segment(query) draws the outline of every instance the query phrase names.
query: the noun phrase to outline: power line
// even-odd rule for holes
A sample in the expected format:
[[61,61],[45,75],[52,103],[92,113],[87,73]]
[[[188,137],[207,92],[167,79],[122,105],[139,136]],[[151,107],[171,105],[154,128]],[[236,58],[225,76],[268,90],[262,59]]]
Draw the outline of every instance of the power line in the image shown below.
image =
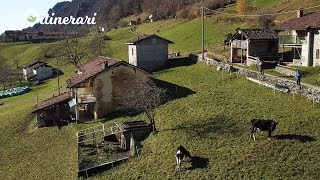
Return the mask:
[[[296,10],[289,11],[276,13],[270,13],[262,14],[258,15],[258,14],[245,15],[241,15],[233,13],[228,13],[222,12],[218,10],[215,10],[204,7],[207,10],[218,13],[219,14],[227,15],[231,16],[246,17],[254,17],[267,16],[278,15],[292,13],[296,12]],[[305,10],[313,9],[319,7],[320,7],[320,5],[316,5],[318,6],[306,7],[308,8],[302,8]]]

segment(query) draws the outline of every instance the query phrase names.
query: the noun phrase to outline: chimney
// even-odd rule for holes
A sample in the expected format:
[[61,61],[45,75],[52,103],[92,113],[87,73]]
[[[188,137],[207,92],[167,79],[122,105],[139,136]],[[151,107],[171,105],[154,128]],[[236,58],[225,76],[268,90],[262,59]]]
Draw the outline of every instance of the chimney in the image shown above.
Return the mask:
[[297,18],[299,18],[303,16],[304,14],[303,8],[302,8],[298,10],[297,11]]
[[104,65],[104,69],[107,69],[108,67],[108,62],[106,61],[102,64]]

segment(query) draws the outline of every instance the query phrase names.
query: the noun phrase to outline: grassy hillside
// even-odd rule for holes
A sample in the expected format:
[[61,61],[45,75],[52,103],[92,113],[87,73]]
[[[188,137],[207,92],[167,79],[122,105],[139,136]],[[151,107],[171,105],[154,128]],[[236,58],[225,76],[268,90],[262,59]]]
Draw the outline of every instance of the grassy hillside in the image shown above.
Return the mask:
[[[279,179],[283,178],[298,179],[317,179],[320,171],[320,145],[318,140],[320,135],[319,114],[319,108],[312,108],[312,102],[303,98],[297,97],[293,100],[292,96],[279,93],[273,94],[272,90],[254,84],[242,78],[229,77],[227,73],[217,72],[211,67],[201,64],[196,64],[190,66],[174,68],[155,73],[155,77],[193,90],[195,93],[184,98],[171,101],[159,108],[156,117],[159,133],[152,135],[144,141],[141,157],[132,159],[114,169],[95,176],[91,179],[179,179]],[[3,104],[24,101],[9,107],[0,107],[0,144],[0,177],[7,179],[77,179],[77,161],[76,130],[97,124],[81,125],[72,124],[61,129],[55,127],[36,129],[36,120],[31,114],[32,108],[36,103],[36,99],[29,99],[39,93],[46,93],[53,90],[57,87],[57,79],[52,79],[39,86],[33,87],[32,91],[24,95],[0,100]],[[158,34],[174,42],[169,48],[171,52],[179,51],[184,55],[201,50],[201,19],[189,20],[169,20],[140,25],[137,30],[141,34]],[[20,66],[36,59],[43,58],[43,52],[56,46],[54,42],[53,44],[0,44],[0,52],[12,65],[12,58],[17,57]],[[227,33],[233,33],[237,27],[250,27],[250,23],[230,22],[224,17],[214,17],[205,19],[205,47],[218,46],[224,38]],[[134,38],[134,34],[130,33],[130,28],[123,28],[107,33],[112,39],[108,42],[113,50],[113,57],[127,61],[127,47],[125,43]],[[258,133],[258,140],[255,142],[250,139],[250,122],[251,118],[259,118],[272,119],[280,123],[274,134],[281,138],[268,141],[265,133]],[[193,168],[190,162],[184,163],[181,171],[175,171],[175,148],[181,144],[185,145],[190,151],[193,156],[197,156],[197,163]],[[65,73],[61,78],[62,86],[73,73],[73,67],[62,62],[61,70]],[[126,117],[109,120],[103,119],[102,123],[110,124],[135,119],[147,119],[143,114],[132,118]],[[257,1],[264,7],[273,7],[272,1]],[[301,142],[299,138],[309,139],[315,138],[315,141]],[[48,64],[55,66],[56,59],[49,59]],[[303,1],[307,3],[312,1]]]
[[[272,119],[280,123],[274,134],[279,135],[293,134],[299,136],[308,136],[318,139],[320,135],[319,128],[319,109],[312,108],[312,103],[305,99],[297,97],[293,100],[291,96],[279,93],[273,94],[272,90],[261,87],[242,78],[229,78],[227,73],[222,74],[203,64],[198,64],[186,67],[180,67],[157,73],[156,77],[188,88],[196,92],[196,93],[185,98],[172,101],[158,109],[157,121],[159,133],[151,136],[144,142],[141,157],[133,159],[117,168],[94,177],[101,180],[110,177],[122,178],[127,177],[133,178],[156,179],[165,177],[178,178],[230,178],[273,178],[290,177],[298,179],[305,178],[313,179],[319,176],[320,156],[319,141],[303,143],[295,139],[274,140],[268,141],[265,133],[258,133],[258,141],[254,142],[249,138],[251,118],[261,118]],[[75,178],[76,164],[75,125],[66,126],[60,130],[56,127],[38,129],[34,127],[35,119],[29,115],[32,102],[14,107],[2,109],[0,133],[2,146],[1,150],[2,176],[11,179],[23,178],[28,179],[39,179],[48,178],[71,179]],[[185,145],[194,156],[198,156],[201,162],[208,160],[206,167],[192,169],[191,163],[185,163],[181,172],[174,170],[174,150],[180,144]],[[130,118],[120,118],[112,121],[124,121]],[[139,115],[140,119],[145,117]]]
[[[129,177],[133,179],[158,179],[162,178],[185,179],[269,179],[285,178],[300,179],[304,178],[313,179],[319,176],[319,141],[303,143],[295,139],[289,139],[301,135],[308,136],[318,139],[320,134],[318,121],[319,109],[313,109],[310,101],[300,98],[293,100],[292,96],[278,93],[274,94],[272,90],[261,87],[242,78],[229,78],[227,74],[221,74],[202,64],[172,69],[156,74],[158,78],[192,89],[196,93],[185,98],[169,102],[158,110],[157,121],[159,128],[159,133],[148,138],[143,144],[143,150],[140,158],[136,158],[112,170],[99,175],[92,179],[104,179],[108,177]],[[281,135],[294,134],[286,139],[268,141],[265,133],[258,133],[258,139],[255,143],[250,137],[250,119],[255,118],[272,119],[280,123],[274,135]],[[174,165],[175,161],[174,157],[175,149],[180,144],[185,145],[190,151],[193,156],[198,156],[199,164],[206,167],[193,169],[191,163],[184,163],[182,171],[176,171]],[[210,161],[206,166],[205,160]]]

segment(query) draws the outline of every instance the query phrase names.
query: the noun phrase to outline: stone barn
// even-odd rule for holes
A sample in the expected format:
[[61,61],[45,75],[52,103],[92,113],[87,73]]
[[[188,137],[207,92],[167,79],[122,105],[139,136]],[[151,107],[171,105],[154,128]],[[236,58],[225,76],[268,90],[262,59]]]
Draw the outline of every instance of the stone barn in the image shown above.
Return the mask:
[[129,63],[140,68],[149,72],[155,71],[155,70],[159,69],[167,64],[168,60],[168,45],[174,43],[157,35],[149,35],[147,36],[139,37],[139,38],[128,43],[127,42],[129,53]]
[[231,54],[231,63],[241,63],[249,66],[257,64],[259,60],[268,61],[273,60],[277,60],[278,56],[278,36],[276,32],[271,30],[261,29],[241,29],[237,28],[236,33],[230,38],[231,44],[230,42]]

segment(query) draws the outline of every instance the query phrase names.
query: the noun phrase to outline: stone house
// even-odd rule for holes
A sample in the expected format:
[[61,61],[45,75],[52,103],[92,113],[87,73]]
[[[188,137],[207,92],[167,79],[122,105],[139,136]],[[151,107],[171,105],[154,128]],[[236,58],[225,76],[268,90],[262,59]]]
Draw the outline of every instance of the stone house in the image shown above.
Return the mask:
[[257,64],[259,60],[268,61],[273,60],[277,60],[278,54],[278,37],[276,32],[271,30],[263,29],[242,29],[238,28],[233,36],[229,38],[230,42],[231,54],[231,63],[241,63],[249,66]]
[[[74,113],[75,119],[79,122],[83,122],[94,119],[99,119],[106,116],[114,111],[118,107],[118,103],[115,97],[116,94],[123,91],[124,88],[128,88],[125,81],[129,81],[131,77],[138,76],[149,76],[149,73],[142,70],[125,62],[110,58],[100,56],[88,62],[80,67],[80,72],[73,77],[67,81],[67,87],[70,88],[71,95],[73,99],[75,105],[71,109],[71,113]],[[126,76],[125,78],[121,78],[122,76]]]
[[[70,119],[74,120],[78,123],[81,123],[106,117],[111,113],[115,111],[119,104],[118,98],[115,98],[125,90],[129,88],[127,83],[132,78],[142,76],[147,78],[150,74],[140,69],[125,62],[106,57],[99,56],[82,65],[80,71],[67,81],[67,86],[70,90],[70,91],[38,104],[34,113],[36,113],[39,124],[42,124],[51,120],[63,120]],[[55,114],[53,117],[46,117],[50,115]]]
[[6,42],[10,42],[25,41],[26,39],[26,34],[23,32],[19,30],[9,30],[5,31],[5,40]]
[[298,66],[320,66],[320,55],[319,51],[320,47],[320,13],[304,13],[303,9],[297,10],[297,17],[289,20],[277,26],[272,28],[279,33],[279,47],[283,49],[284,52],[287,48],[292,49],[292,54],[291,58],[293,65]]
[[139,38],[128,43],[126,44],[128,45],[129,63],[142,69],[151,72],[156,70],[159,69],[167,64],[168,60],[168,45],[174,43],[157,35],[149,35],[147,36],[139,37]]
[[40,31],[36,31],[26,32],[18,30],[9,30],[5,31],[5,41],[8,42],[28,41],[35,42],[49,42],[58,40],[64,38],[64,33],[58,32],[52,32]]
[[43,81],[45,80],[53,77],[53,68],[46,63],[41,61],[37,61],[24,66],[23,70],[23,74],[24,78],[25,79],[30,82],[33,81]]

